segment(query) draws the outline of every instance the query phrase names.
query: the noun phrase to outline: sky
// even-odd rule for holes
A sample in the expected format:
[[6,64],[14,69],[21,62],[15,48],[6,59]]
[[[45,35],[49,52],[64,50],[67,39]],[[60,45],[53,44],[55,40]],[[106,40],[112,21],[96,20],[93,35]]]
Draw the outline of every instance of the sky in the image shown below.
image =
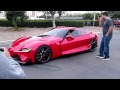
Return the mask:
[[[91,13],[95,11],[70,11],[72,12],[68,11],[68,13],[82,13],[80,14],[87,13]],[[99,12],[101,11],[97,11],[95,12]]]
[[[69,14],[79,13],[83,14],[84,13],[93,13],[94,11],[70,11],[65,12]],[[96,11],[94,12],[99,12],[101,11]],[[57,14],[56,16],[58,16]]]
[[[72,14],[77,13],[82,13],[80,14],[87,13],[91,13],[95,11],[68,11],[66,12],[70,14],[71,12]],[[42,13],[41,11],[40,15],[44,14]],[[99,12],[101,11],[97,11],[95,12]]]

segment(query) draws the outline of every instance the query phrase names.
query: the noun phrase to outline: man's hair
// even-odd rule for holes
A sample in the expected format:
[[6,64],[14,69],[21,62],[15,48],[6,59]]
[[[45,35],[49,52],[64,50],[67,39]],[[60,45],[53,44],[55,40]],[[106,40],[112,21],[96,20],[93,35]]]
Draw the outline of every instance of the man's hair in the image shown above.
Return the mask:
[[108,12],[103,12],[102,15],[109,16]]

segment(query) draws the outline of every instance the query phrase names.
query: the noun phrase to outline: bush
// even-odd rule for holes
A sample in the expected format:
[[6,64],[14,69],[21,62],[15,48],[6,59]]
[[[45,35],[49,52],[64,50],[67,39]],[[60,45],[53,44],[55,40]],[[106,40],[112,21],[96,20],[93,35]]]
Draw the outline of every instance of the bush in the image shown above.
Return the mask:
[[[22,27],[52,27],[52,20],[29,20],[20,25]],[[83,21],[68,21],[56,20],[56,26],[65,26],[78,27],[82,27],[83,25]]]
[[[18,25],[20,27],[39,27],[37,28],[45,27],[43,28],[48,27],[52,27],[52,20],[28,20]],[[56,26],[64,26],[77,27],[83,27],[86,20],[56,20]],[[13,27],[13,25],[7,20],[0,20],[0,26],[9,27]],[[93,25],[93,21],[91,20],[89,20],[90,24],[91,27]],[[95,26],[98,26],[99,25],[98,21],[95,21]]]
[[9,27],[14,26],[7,20],[0,20],[0,26],[5,27]]
[[[83,23],[84,21],[84,26],[93,26],[93,22],[94,22],[93,20],[84,20]],[[99,26],[99,22],[97,21],[96,20],[94,24],[94,26]]]
[[52,27],[52,21],[50,20],[28,20],[26,21],[19,26],[23,27]]
[[99,22],[97,21],[95,21],[95,26],[99,26]]

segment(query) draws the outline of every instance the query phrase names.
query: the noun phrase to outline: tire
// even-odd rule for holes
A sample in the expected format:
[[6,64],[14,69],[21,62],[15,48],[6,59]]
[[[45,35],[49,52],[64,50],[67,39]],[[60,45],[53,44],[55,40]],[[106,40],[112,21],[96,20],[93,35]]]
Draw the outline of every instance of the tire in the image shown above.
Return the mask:
[[36,51],[35,56],[35,60],[37,63],[41,63],[42,64],[47,62],[51,59],[52,53],[52,51],[50,47],[46,45],[42,45],[44,46],[40,46]]
[[93,38],[90,44],[89,52],[90,51],[91,52],[95,51],[95,50],[97,46],[97,40],[94,38]]

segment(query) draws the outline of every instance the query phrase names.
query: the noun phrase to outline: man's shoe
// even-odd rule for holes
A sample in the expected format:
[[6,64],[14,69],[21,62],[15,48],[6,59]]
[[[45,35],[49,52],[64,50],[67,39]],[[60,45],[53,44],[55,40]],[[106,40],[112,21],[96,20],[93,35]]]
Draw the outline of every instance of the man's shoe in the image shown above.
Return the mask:
[[103,56],[99,55],[96,56],[96,57],[101,59],[104,58]]
[[110,60],[110,58],[108,58],[104,57],[104,58],[101,59],[103,60]]

